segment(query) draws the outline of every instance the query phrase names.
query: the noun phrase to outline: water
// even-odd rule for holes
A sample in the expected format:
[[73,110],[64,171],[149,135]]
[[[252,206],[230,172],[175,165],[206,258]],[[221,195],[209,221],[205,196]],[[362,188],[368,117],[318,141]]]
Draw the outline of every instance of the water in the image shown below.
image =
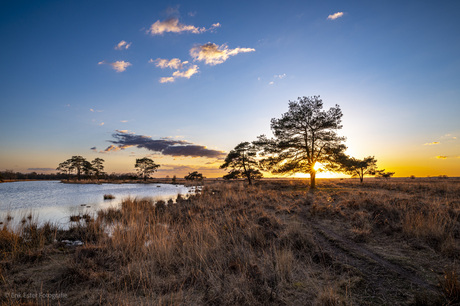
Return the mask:
[[[94,215],[98,210],[110,207],[118,207],[123,199],[129,197],[146,198],[150,198],[155,201],[162,200],[176,199],[178,194],[186,195],[192,190],[189,188],[181,185],[159,184],[66,184],[56,181],[30,181],[26,182],[22,182],[0,183],[0,222],[6,222],[7,215],[13,216],[12,222],[17,223],[23,218],[32,213],[33,219],[39,223],[49,221],[64,226],[68,225],[70,215],[90,213],[90,215]],[[104,194],[110,194],[116,197],[112,200],[103,200]]]

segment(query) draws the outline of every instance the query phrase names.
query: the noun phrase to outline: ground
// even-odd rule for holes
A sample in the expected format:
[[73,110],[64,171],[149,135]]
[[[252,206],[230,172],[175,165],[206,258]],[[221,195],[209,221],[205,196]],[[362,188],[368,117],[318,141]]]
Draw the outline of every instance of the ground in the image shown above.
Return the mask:
[[[51,225],[39,227],[28,220],[21,230],[13,231],[5,222],[0,233],[1,260],[0,271],[0,301],[4,304],[41,304],[90,305],[95,304],[274,305],[454,305],[460,303],[460,285],[458,260],[460,256],[460,179],[415,178],[407,179],[392,178],[388,180],[368,179],[361,184],[355,179],[318,179],[318,189],[308,190],[308,180],[261,180],[251,187],[240,181],[232,182],[205,180],[202,192],[189,198],[178,197],[177,203],[153,203],[147,200],[126,200],[120,209],[101,212],[90,220],[82,220],[68,231],[59,230]],[[84,246],[67,246],[62,240],[83,240]]]

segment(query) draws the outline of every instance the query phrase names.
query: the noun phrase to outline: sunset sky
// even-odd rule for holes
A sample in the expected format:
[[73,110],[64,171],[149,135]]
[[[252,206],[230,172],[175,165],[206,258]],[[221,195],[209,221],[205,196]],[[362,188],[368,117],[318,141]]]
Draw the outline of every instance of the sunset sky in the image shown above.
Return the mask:
[[288,102],[302,96],[320,95],[326,108],[339,104],[343,112],[343,128],[339,134],[347,137],[348,154],[358,158],[375,155],[380,168],[395,172],[395,176],[460,175],[460,1],[131,1],[65,1],[32,1],[8,0],[2,2],[0,13],[0,116],[0,170],[50,173],[63,161],[74,155],[81,155],[90,160],[99,157],[104,159],[107,172],[134,172],[134,159],[149,156],[162,166],[156,176],[183,175],[196,169],[208,177],[222,176],[224,172],[218,168],[226,154],[241,141],[251,141],[261,134],[271,136],[270,119],[280,117],[288,108]]

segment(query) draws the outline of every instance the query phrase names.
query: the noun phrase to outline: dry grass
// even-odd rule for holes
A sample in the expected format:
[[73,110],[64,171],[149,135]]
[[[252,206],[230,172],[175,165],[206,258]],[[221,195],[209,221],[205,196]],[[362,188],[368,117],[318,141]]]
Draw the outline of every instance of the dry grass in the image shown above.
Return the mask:
[[[25,288],[39,292],[64,292],[68,294],[59,301],[66,304],[143,304],[272,305],[295,304],[340,305],[375,303],[374,294],[366,289],[374,283],[365,276],[369,273],[339,260],[333,248],[325,246],[310,223],[327,224],[338,233],[372,249],[376,241],[385,241],[387,249],[379,255],[403,262],[394,255],[406,252],[420,256],[419,264],[443,279],[439,282],[445,304],[457,301],[459,289],[458,272],[454,268],[447,273],[443,267],[452,264],[458,256],[460,191],[457,184],[441,180],[426,183],[413,179],[395,184],[393,179],[388,181],[375,180],[361,185],[353,180],[319,181],[319,191],[308,193],[302,180],[280,181],[260,181],[256,187],[245,187],[242,182],[208,182],[201,193],[186,199],[178,196],[177,203],[153,202],[147,199],[125,199],[120,208],[100,211],[96,217],[75,222],[68,230],[60,230],[50,225],[38,226],[29,220],[17,231],[4,225],[0,233],[1,264],[0,269],[0,289],[6,292],[24,292],[23,278],[54,264],[55,269]],[[389,303],[407,303],[422,300],[416,288],[408,283],[400,285],[405,294],[382,293]],[[45,303],[38,298],[13,300],[0,296],[0,302],[26,302]],[[82,247],[67,247],[60,242],[65,239],[84,241]],[[438,260],[431,263],[427,254]],[[407,269],[414,269],[414,264],[407,264]],[[424,300],[434,300],[431,295]]]

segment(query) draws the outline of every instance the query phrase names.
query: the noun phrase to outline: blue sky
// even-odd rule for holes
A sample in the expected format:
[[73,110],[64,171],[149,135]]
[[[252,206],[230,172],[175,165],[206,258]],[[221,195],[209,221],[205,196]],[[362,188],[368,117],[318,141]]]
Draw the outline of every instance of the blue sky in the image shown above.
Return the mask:
[[[181,174],[197,169],[209,176],[220,176],[218,152],[224,155],[241,141],[251,141],[261,134],[270,134],[270,119],[280,117],[287,109],[288,101],[301,96],[321,95],[326,108],[339,103],[344,113],[342,135],[347,137],[348,153],[359,158],[374,154],[382,168],[393,171],[399,176],[460,175],[460,123],[460,22],[458,1],[235,1],[223,3],[219,1],[6,1],[0,13],[0,34],[3,44],[1,49],[0,92],[1,133],[0,168],[26,172],[35,169],[55,168],[60,162],[74,155],[81,155],[89,159],[100,157],[105,159],[107,172],[133,172],[135,158],[150,156],[163,167],[158,176]],[[144,138],[154,141],[137,147]],[[188,153],[178,152],[180,146],[186,147]],[[112,145],[120,150],[105,151]]]

